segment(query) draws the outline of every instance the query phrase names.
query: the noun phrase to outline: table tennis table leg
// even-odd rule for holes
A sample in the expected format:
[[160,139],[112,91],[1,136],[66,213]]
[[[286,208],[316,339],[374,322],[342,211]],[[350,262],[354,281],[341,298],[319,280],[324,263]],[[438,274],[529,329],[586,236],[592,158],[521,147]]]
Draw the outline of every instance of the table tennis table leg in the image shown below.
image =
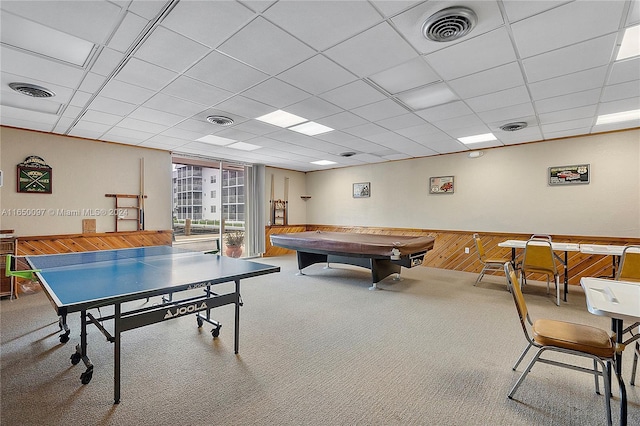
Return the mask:
[[65,313],[60,315],[59,316],[59,322],[58,320],[60,330],[64,332],[59,336],[59,339],[61,343],[65,343],[69,341],[70,330],[67,324],[67,314]]
[[121,303],[116,303],[114,307],[114,404],[118,404],[120,401],[120,394],[121,388],[120,384],[121,370],[121,323],[120,325],[121,317]]
[[80,344],[76,345],[76,350],[70,357],[72,365],[78,364],[82,360],[86,368],[86,370],[80,375],[81,383],[85,385],[91,381],[93,373],[93,365],[87,355],[87,315],[86,311],[81,311],[81,332],[80,334],[81,340]]

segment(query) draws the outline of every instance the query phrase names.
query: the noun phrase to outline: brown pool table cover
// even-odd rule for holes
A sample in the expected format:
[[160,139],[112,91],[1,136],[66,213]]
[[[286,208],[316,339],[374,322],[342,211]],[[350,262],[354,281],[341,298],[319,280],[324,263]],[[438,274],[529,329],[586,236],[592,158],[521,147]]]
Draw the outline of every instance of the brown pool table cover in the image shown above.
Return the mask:
[[271,234],[271,241],[273,245],[300,251],[307,249],[318,250],[337,253],[350,253],[360,255],[391,256],[394,248],[399,250],[401,256],[409,255],[433,249],[435,238],[428,236],[408,236],[386,235],[339,232],[308,231],[299,233],[281,234]]

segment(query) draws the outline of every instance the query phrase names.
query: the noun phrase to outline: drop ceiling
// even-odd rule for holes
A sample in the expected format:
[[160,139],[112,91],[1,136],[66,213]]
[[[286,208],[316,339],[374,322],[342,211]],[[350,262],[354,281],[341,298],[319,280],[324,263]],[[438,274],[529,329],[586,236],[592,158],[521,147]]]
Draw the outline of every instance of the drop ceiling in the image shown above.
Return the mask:
[[[24,1],[1,1],[1,125],[165,150],[178,154],[307,171],[430,156],[640,127],[640,119],[596,126],[597,116],[640,109],[640,55],[616,60],[625,31],[640,24],[639,1],[593,0],[559,1],[278,1]],[[441,9],[459,5],[472,9],[478,21],[469,34],[451,42],[432,42],[422,35],[422,23]],[[311,136],[256,119],[279,109],[334,130]],[[56,93],[48,98],[29,97],[10,89],[9,83],[31,83]],[[457,138],[492,133],[496,140],[466,145]],[[209,116],[231,117],[233,124],[224,126],[206,121]],[[512,132],[500,130],[501,125],[525,121],[526,128]],[[328,165],[312,164],[317,161],[334,162]]]

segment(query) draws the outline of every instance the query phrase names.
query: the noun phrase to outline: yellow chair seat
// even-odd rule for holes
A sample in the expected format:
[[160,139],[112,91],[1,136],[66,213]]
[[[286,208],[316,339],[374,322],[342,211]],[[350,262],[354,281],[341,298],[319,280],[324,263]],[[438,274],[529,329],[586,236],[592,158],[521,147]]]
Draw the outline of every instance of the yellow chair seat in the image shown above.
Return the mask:
[[608,332],[602,329],[586,325],[548,319],[539,319],[534,322],[532,329],[532,334],[535,341],[541,345],[546,346],[553,346],[587,353],[604,358],[609,358],[613,356],[615,352],[615,347]]

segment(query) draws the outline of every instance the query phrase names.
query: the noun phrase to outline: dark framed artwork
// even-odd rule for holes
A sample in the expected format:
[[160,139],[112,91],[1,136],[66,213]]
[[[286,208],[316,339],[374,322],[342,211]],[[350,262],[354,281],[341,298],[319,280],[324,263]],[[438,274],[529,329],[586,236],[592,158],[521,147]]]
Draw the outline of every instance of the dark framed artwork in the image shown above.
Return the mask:
[[41,157],[35,156],[29,156],[21,163],[17,165],[17,192],[22,193],[33,193],[52,194],[52,169]]
[[550,186],[563,185],[588,184],[590,181],[590,164],[583,164],[579,165],[548,167],[548,183]]
[[453,194],[455,189],[454,184],[454,176],[441,176],[439,177],[430,177],[429,188],[429,194]]

